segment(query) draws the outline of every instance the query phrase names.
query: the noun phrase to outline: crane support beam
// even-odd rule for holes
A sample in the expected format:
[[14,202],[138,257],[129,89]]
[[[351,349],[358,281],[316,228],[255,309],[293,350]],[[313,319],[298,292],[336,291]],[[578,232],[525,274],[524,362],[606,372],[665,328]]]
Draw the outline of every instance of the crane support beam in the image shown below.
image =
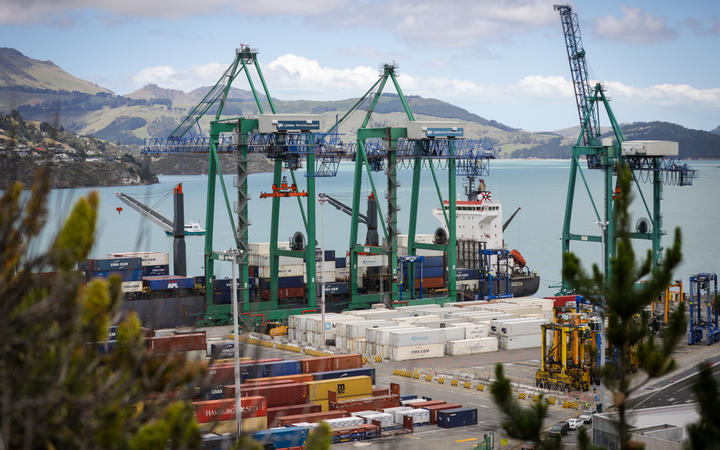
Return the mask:
[[116,195],[120,200],[162,228],[167,233],[173,233],[174,229],[174,223],[156,211],[138,200],[126,194],[117,192]]

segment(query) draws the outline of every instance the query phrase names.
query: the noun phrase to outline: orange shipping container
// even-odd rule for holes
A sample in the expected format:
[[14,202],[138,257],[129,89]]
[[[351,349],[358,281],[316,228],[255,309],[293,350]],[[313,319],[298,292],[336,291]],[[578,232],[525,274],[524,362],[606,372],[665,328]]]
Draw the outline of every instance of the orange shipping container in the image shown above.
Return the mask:
[[347,354],[343,355],[338,355],[334,356],[334,366],[332,370],[342,370],[358,368],[362,368],[362,356],[359,354]]
[[334,370],[334,364],[335,356],[326,356],[324,357],[317,357],[300,359],[301,366],[303,374],[308,374],[313,373],[330,371]]

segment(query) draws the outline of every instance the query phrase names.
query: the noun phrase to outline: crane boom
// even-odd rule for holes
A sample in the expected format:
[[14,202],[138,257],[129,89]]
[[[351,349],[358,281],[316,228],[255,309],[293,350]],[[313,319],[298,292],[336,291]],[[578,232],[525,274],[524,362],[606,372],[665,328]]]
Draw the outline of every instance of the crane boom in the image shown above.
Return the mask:
[[600,136],[599,109],[592,106],[591,95],[592,91],[589,79],[586,61],[586,55],[583,46],[580,31],[578,17],[570,5],[554,5],[554,10],[559,11],[563,28],[567,52],[581,128],[586,121],[587,123],[583,133],[584,145],[590,145],[595,138]]
[[162,228],[167,233],[172,234],[174,225],[173,222],[140,201],[124,193],[117,192],[116,195],[120,200]]
[[[342,212],[348,215],[352,216],[352,209],[348,206],[343,203],[324,193],[320,193],[318,196],[321,201],[325,200],[337,209]],[[365,215],[358,213],[358,221],[363,224],[367,225],[367,218]]]

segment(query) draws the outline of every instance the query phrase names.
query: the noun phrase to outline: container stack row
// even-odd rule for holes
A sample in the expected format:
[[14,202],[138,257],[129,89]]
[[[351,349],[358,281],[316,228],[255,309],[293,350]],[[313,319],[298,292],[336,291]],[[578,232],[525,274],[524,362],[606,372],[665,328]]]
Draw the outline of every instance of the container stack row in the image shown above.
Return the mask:
[[464,355],[541,346],[541,324],[552,321],[553,301],[549,299],[523,297],[492,301],[448,303],[442,306],[433,305],[402,306],[392,309],[385,308],[325,314],[323,342],[323,322],[320,314],[310,314],[290,316],[288,322],[288,338],[299,345],[322,346],[333,346],[341,351],[358,353],[398,361],[455,355]]

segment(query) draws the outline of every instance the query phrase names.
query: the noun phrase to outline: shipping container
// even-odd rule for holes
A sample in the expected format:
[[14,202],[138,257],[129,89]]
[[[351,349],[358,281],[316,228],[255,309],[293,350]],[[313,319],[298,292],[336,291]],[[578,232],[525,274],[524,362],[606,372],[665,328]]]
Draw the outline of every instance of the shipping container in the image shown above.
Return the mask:
[[302,383],[309,381],[314,381],[314,375],[310,374],[297,374],[295,375],[288,375],[271,377],[249,378],[244,381],[248,383],[259,382],[272,381],[276,380],[291,381]]
[[94,278],[102,278],[107,279],[113,276],[120,277],[123,282],[127,282],[138,281],[142,280],[142,270],[138,268],[139,269],[129,270],[107,271],[95,271],[87,272],[87,277],[88,281]]
[[168,276],[154,276],[152,277],[144,277],[143,281],[148,288],[152,291],[179,289],[190,289],[194,288],[194,277]]
[[424,409],[427,409],[430,413],[430,424],[436,424],[438,420],[438,415],[440,411],[446,410],[450,410],[458,408],[461,408],[461,404],[448,403],[444,404],[425,406]]
[[511,350],[529,348],[540,347],[542,344],[542,333],[525,335],[515,336],[498,336],[499,344],[499,348],[503,350]]
[[390,347],[390,353],[389,357],[394,361],[403,361],[415,359],[420,359],[438,357],[444,356],[444,344],[440,343],[438,344],[427,344],[398,347]]
[[[305,268],[305,264],[295,264],[291,265],[278,265],[278,277],[302,277],[304,273]],[[259,266],[258,269],[258,276],[261,278],[270,278],[271,271],[269,266]]]
[[458,268],[456,272],[456,280],[458,281],[473,280],[477,280],[479,277],[478,270],[474,269]]
[[445,428],[452,428],[477,424],[478,421],[477,416],[477,409],[473,408],[456,408],[454,409],[447,409],[438,412],[438,417],[437,422],[438,426]]
[[[415,278],[417,279],[421,277],[424,279],[429,278],[444,277],[445,272],[445,268],[441,266],[430,267],[424,266],[421,268],[416,265],[415,272]],[[408,268],[403,268],[403,279],[407,280],[412,277],[410,275],[411,273]]]
[[[293,288],[278,288],[278,299],[303,298],[305,294],[305,287],[297,287]],[[261,298],[264,300],[269,300],[270,296],[270,290],[261,290]]]
[[143,288],[143,284],[141,280],[137,280],[139,281],[123,281],[121,284],[121,291],[130,293],[137,292],[142,292]]
[[300,415],[321,412],[321,406],[316,404],[308,403],[291,405],[273,407],[268,407],[267,412],[267,427],[271,426],[275,419],[275,418],[293,415]]
[[[202,423],[198,424],[202,433],[233,434],[236,432],[236,421],[234,419],[230,420]],[[252,417],[242,419],[242,426],[243,432],[255,432],[265,430],[267,429],[267,421],[266,417]],[[233,447],[228,447],[229,450]]]
[[334,356],[325,356],[327,357],[322,357],[304,358],[300,360],[301,368],[302,373],[307,374],[319,372],[323,372],[332,371],[334,368]]
[[308,429],[303,427],[284,427],[282,428],[275,428],[264,431],[257,432],[252,434],[252,439],[262,444],[266,448],[282,449],[297,448],[304,448],[307,442],[308,433]]
[[[219,384],[226,384],[234,382],[234,363],[230,362],[231,363],[213,364],[208,367],[208,374],[210,379],[210,383],[214,385]],[[240,361],[241,377],[250,378],[249,375],[250,368],[259,365],[269,362],[278,361],[282,361],[282,358],[268,358],[270,359],[254,360]]]
[[170,261],[169,252],[128,252],[126,253],[109,253],[107,257],[120,258],[140,258],[142,267],[151,266],[168,266]]
[[[235,419],[235,398],[230,399],[210,400],[193,402],[197,422],[200,423]],[[267,402],[265,398],[260,396],[249,396],[241,398],[242,418],[259,417],[267,417]]]
[[309,401],[328,400],[328,390],[334,390],[340,398],[365,395],[370,395],[372,391],[372,379],[368,376],[357,376],[339,379],[320,380],[306,383],[309,388]]
[[335,260],[335,267],[338,268],[346,268],[347,266],[347,261],[346,257],[336,257]]
[[[349,292],[349,283],[345,281],[335,281],[331,282],[325,282],[325,289],[326,295],[347,295]],[[322,285],[318,283],[317,287],[317,291],[318,295],[321,295],[321,291]]]
[[324,380],[345,378],[359,376],[369,376],[373,385],[375,382],[375,368],[356,368],[354,369],[349,369],[320,372],[314,373],[315,380]]
[[498,351],[498,339],[493,336],[491,337],[486,337],[474,339],[470,339],[450,341],[446,343],[446,353],[449,355],[468,355]]
[[89,272],[106,272],[125,271],[129,270],[134,271],[141,271],[142,263],[142,259],[138,257],[107,257],[103,258],[89,258],[85,261],[79,264],[79,269]]
[[[278,288],[289,288],[304,287],[304,282],[302,276],[290,276],[286,277],[278,277]],[[270,278],[258,278],[259,282],[259,287],[264,290],[270,289]]]
[[150,276],[156,276],[169,275],[169,265],[154,265],[150,266],[142,265],[142,273],[143,277]]
[[362,355],[358,353],[350,353],[352,354],[335,355],[334,364],[333,370],[353,369],[362,367]]
[[343,417],[348,417],[349,413],[345,411],[326,411],[324,412],[319,412],[295,415],[288,415],[280,417],[276,417],[272,425],[274,427],[282,427],[296,423],[303,422],[308,422],[312,423],[322,421],[327,419]]
[[294,384],[287,384],[271,386],[266,386],[250,387],[241,391],[241,396],[261,396],[266,398],[270,407],[284,406],[296,404],[307,403],[308,397],[308,388],[306,384],[302,383],[296,383]]
[[147,349],[152,352],[162,353],[173,352],[183,352],[200,350],[205,351],[207,347],[206,342],[206,336],[204,332],[196,332],[198,333],[178,334],[166,336],[158,336],[146,338]]
[[334,401],[328,400],[328,410],[342,410],[352,412],[371,410],[377,411],[400,406],[400,399],[398,395],[392,394],[388,394],[386,395],[382,395],[366,397],[360,397],[341,399]]
[[372,392],[372,396],[380,396],[389,395],[390,393],[389,389],[387,388],[377,387],[373,387]]
[[265,368],[262,375],[264,377],[272,377],[292,375],[302,374],[300,361],[296,360],[284,360],[286,361],[269,362],[264,365]]

